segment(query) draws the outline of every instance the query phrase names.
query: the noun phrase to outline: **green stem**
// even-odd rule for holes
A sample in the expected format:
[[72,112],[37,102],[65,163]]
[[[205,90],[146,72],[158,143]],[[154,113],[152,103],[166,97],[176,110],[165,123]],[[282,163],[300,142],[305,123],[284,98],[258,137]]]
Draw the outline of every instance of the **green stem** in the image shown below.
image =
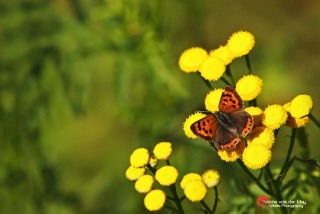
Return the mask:
[[177,193],[176,189],[175,184],[172,184],[170,187],[172,193],[174,198],[175,203],[179,211],[179,213],[184,214],[184,211],[182,206],[181,201],[178,196]]
[[228,80],[223,77],[221,77],[221,80],[227,85],[231,86],[231,84]]
[[[232,82],[232,87],[235,87],[235,83],[230,67],[230,65],[227,65],[226,68],[226,73],[230,78]],[[230,86],[230,83],[229,84]]]
[[154,169],[148,162],[147,167],[155,176],[156,171],[155,167]]
[[249,56],[248,54],[246,55],[245,56],[246,63],[248,70],[249,74],[252,74],[252,69]]
[[266,187],[262,185],[260,181],[251,173],[249,169],[245,166],[241,160],[242,159],[238,159],[237,162],[238,164],[249,177],[252,177],[250,178],[254,180],[254,181],[260,188],[262,190],[266,193],[270,195],[272,195],[272,194]]
[[202,79],[209,89],[213,89],[213,88],[208,80],[205,79],[201,76],[200,72],[197,72],[201,79]]
[[320,127],[320,122],[314,117],[315,116],[310,113],[308,116],[315,124],[319,129]]
[[210,208],[208,206],[205,202],[206,201],[202,200],[200,202],[204,209],[206,213],[210,214],[211,212]]
[[279,174],[277,180],[277,182],[282,183],[280,182],[284,179],[284,175],[283,173],[288,170],[287,169],[289,166],[290,157],[292,152],[295,140],[297,130],[296,128],[292,128],[291,138],[290,139],[290,143],[287,154],[285,161]]
[[217,186],[214,187],[215,193],[215,198],[214,205],[212,211],[213,214],[216,212],[217,207],[219,199],[218,196],[218,191]]

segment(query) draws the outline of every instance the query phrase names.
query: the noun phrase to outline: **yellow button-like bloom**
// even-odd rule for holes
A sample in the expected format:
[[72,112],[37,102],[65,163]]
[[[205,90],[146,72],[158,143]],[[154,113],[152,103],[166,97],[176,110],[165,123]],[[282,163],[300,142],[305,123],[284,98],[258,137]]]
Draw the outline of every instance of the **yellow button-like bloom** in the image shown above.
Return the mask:
[[259,169],[265,166],[271,159],[271,150],[263,146],[261,146],[253,144],[249,144],[244,151],[242,156],[244,164],[249,168],[252,169]]
[[250,75],[243,76],[236,84],[236,90],[240,96],[244,101],[249,101],[255,99],[261,92],[263,84],[263,80],[258,77],[250,74]]
[[161,142],[157,144],[154,148],[153,153],[156,158],[160,160],[166,160],[171,156],[172,152],[172,146],[170,142]]
[[201,119],[202,117],[203,119],[206,115],[202,113],[198,112],[195,113],[190,115],[185,121],[183,125],[183,129],[185,134],[188,138],[196,139],[198,137],[191,131],[190,127],[193,123]]
[[230,150],[219,150],[218,153],[219,157],[220,155],[221,160],[223,160],[227,162],[233,162],[240,158],[245,148],[246,144],[244,141],[241,141],[234,149]]
[[136,168],[132,166],[130,166],[126,171],[126,178],[131,181],[135,181],[136,180],[140,177],[145,174],[145,167],[137,168]]
[[258,107],[251,106],[246,108],[245,107],[245,111],[249,113],[253,118],[253,122],[256,127],[260,125],[261,121],[261,118],[263,114],[263,110],[262,109]]
[[151,156],[149,162],[150,166],[153,167],[157,166],[158,162],[158,159],[156,158],[157,157]]
[[275,104],[274,105],[270,105],[266,108],[262,117],[262,124],[274,130],[275,129],[277,129],[286,122],[288,116],[287,112],[281,105]]
[[290,114],[292,117],[297,118],[301,118],[306,116],[309,114],[313,107],[313,102],[311,96],[307,95],[299,95],[293,99],[290,103],[285,106],[287,107],[286,109]]
[[142,167],[146,166],[149,162],[150,155],[149,154],[148,150],[144,148],[138,148],[131,154],[130,159],[130,164],[135,167]]
[[202,180],[204,183],[208,188],[213,188],[211,187],[217,186],[220,180],[220,174],[215,170],[211,170],[213,169],[205,171],[202,175]]
[[205,102],[205,106],[207,110],[214,113],[215,112],[219,110],[218,108],[220,99],[222,94],[224,90],[225,89],[219,88],[218,88],[211,91],[206,95]]
[[240,57],[246,55],[251,51],[254,46],[255,42],[254,36],[249,32],[245,31],[239,31],[232,34],[227,43],[227,46],[234,56],[235,57]]
[[179,61],[179,66],[181,70],[188,73],[190,72],[194,72],[199,71],[200,68],[204,61],[207,59],[208,55],[207,51],[202,48],[198,47],[194,47],[184,51],[181,55]]
[[272,129],[269,128],[264,126],[262,126],[254,129],[250,134],[248,140],[249,142],[247,143],[257,145],[264,146],[270,150],[275,141],[275,137]]
[[213,56],[218,58],[225,64],[223,65],[227,65],[231,63],[234,58],[233,54],[230,52],[229,48],[228,48],[225,46],[220,46],[220,47],[211,51],[210,52],[209,56]]
[[185,175],[182,179],[180,183],[180,187],[184,190],[187,183],[188,183],[193,180],[197,180],[201,181],[202,179],[200,175],[196,173],[189,173]]
[[156,171],[155,177],[158,182],[162,185],[165,186],[169,186],[175,183],[178,177],[178,172],[175,167],[171,166],[164,166],[162,167]]
[[135,182],[135,188],[137,192],[142,193],[146,193],[150,192],[153,186],[154,180],[152,176],[147,174],[143,175]]
[[202,77],[207,80],[211,81],[215,81],[219,79],[223,74],[225,72],[226,68],[225,64],[218,58],[213,56],[209,56],[204,62],[200,68],[200,72]]
[[145,196],[144,200],[144,204],[146,208],[150,211],[157,211],[161,209],[163,207],[166,200],[166,196],[164,192],[162,190],[156,189],[151,191]]
[[202,200],[203,200],[206,195],[207,191],[205,184],[200,180],[193,180],[189,182],[188,182],[185,187],[184,191],[185,195],[190,201],[194,202],[198,202]]

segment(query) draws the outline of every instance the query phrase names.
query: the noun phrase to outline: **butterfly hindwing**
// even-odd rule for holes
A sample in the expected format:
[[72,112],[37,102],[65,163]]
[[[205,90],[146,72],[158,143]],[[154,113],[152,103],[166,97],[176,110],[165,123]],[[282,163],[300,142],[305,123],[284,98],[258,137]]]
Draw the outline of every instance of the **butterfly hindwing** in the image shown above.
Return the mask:
[[211,114],[199,120],[192,124],[190,128],[191,128],[192,132],[199,137],[207,141],[213,142],[213,137],[216,131],[217,125],[217,120],[215,115],[213,114]]
[[238,110],[240,111],[236,111],[231,114],[230,115],[229,119],[232,124],[232,126],[236,129],[238,134],[244,137],[249,133],[252,131],[253,125],[253,120],[251,115],[244,110]]
[[229,86],[227,86],[221,96],[219,104],[219,111],[224,112],[228,112],[230,113],[239,110],[243,108],[243,101],[235,90]]

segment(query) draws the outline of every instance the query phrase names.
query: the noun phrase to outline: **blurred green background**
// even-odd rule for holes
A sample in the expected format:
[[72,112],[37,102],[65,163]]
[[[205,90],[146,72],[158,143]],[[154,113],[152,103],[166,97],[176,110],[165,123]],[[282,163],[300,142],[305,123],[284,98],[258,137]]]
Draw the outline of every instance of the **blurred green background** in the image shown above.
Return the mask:
[[[26,0],[0,2],[0,201],[0,213],[46,213],[50,214],[93,213],[146,213],[143,204],[143,196],[135,192],[133,184],[125,179],[125,171],[128,166],[130,153],[137,147],[152,149],[158,141],[172,141],[174,152],[170,162],[178,168],[180,175],[190,172],[200,173],[211,167],[221,172],[220,199],[218,210],[224,211],[235,198],[234,186],[242,187],[247,179],[236,165],[222,162],[206,142],[187,139],[182,130],[182,124],[188,115],[204,108],[203,102],[208,89],[196,74],[185,74],[178,69],[178,60],[182,51],[193,46],[200,46],[208,50],[224,45],[231,34],[238,30],[247,30],[255,35],[256,45],[250,55],[254,73],[264,79],[263,93],[258,97],[258,104],[262,108],[275,103],[284,104],[299,94],[306,93],[313,97],[315,105],[313,115],[319,117],[320,2],[315,0],[305,1],[264,1],[200,0],[196,1],[158,0],[149,1],[139,0],[59,0],[53,1]],[[273,149],[272,164],[279,167],[287,151],[290,129],[284,126]],[[319,130],[311,123],[306,127],[311,151],[310,157],[319,157]],[[231,69],[237,78],[246,73],[245,60],[239,59],[234,62]],[[219,82],[213,82],[214,87],[225,87]],[[190,210],[197,210],[192,204]],[[214,193],[209,193],[208,198],[212,197]],[[294,152],[298,154],[299,145]]]

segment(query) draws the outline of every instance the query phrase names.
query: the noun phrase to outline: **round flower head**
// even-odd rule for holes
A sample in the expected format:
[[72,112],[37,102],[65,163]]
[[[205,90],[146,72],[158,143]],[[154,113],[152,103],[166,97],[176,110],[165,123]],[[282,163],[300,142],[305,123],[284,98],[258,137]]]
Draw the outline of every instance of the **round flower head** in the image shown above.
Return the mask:
[[224,90],[225,89],[218,88],[211,91],[206,95],[205,102],[205,106],[207,110],[214,113],[215,112],[219,110],[218,108],[220,99],[222,94]]
[[137,168],[136,168],[132,166],[130,166],[126,171],[126,178],[131,181],[135,181],[136,180],[140,177],[145,174],[145,167]]
[[286,122],[288,116],[286,111],[281,105],[275,104],[274,105],[270,105],[266,108],[262,117],[262,124],[274,130],[275,129],[277,129]]
[[135,186],[136,191],[140,193],[146,193],[150,192],[153,186],[154,180],[152,176],[150,175],[144,174],[146,175],[143,175],[136,181]]
[[298,118],[292,117],[289,113],[288,118],[286,122],[286,125],[293,128],[297,128],[304,127],[310,122],[310,118],[307,116],[300,118]]
[[226,69],[226,67],[222,61],[218,58],[213,56],[209,56],[204,62],[200,68],[200,72],[202,77],[207,80],[211,81],[215,81],[219,79],[222,76]]
[[157,144],[154,148],[153,152],[156,158],[160,160],[166,160],[171,156],[172,152],[172,146],[170,142],[161,142]]
[[239,31],[232,34],[227,43],[227,46],[228,48],[234,56],[235,57],[240,57],[246,55],[251,51],[254,46],[255,42],[254,36],[250,33],[246,31]]
[[307,95],[299,95],[293,99],[287,106],[287,108],[286,110],[290,113],[292,117],[297,118],[301,118],[308,115],[312,109],[313,107],[313,102],[311,96]]
[[130,158],[130,162],[132,166],[137,167],[142,167],[146,166],[149,162],[149,160],[150,156],[148,150],[144,148],[138,148],[131,154]]
[[172,166],[164,166],[162,167],[156,171],[155,177],[158,182],[162,185],[165,186],[169,186],[175,183],[178,177],[178,171]]
[[211,188],[218,185],[219,181],[220,181],[220,177],[219,173],[215,170],[209,170],[205,171],[202,175],[202,180],[207,187],[210,188]]
[[271,149],[271,148],[275,141],[275,137],[272,129],[269,128],[264,126],[262,126],[254,129],[250,134],[248,140],[248,144],[253,144],[263,146],[269,149]]
[[190,181],[197,180],[201,181],[202,179],[200,175],[195,173],[189,173],[185,175],[182,179],[180,183],[180,187],[184,190],[188,182],[189,183]]
[[245,148],[246,144],[244,141],[240,141],[239,143],[234,149],[230,150],[219,150],[218,153],[219,157],[220,155],[221,160],[223,160],[227,162],[233,162],[237,160],[242,154]]
[[200,180],[193,180],[189,182],[188,182],[185,187],[184,191],[185,195],[190,201],[194,202],[198,202],[202,200],[203,200],[206,195],[207,191],[205,184]]
[[271,150],[263,146],[255,145],[256,144],[251,144],[247,146],[243,153],[243,156],[242,156],[244,164],[249,168],[252,169],[259,169],[265,166],[271,159]]
[[251,106],[246,108],[245,107],[245,111],[249,113],[253,118],[253,122],[254,126],[256,126],[260,125],[262,114],[263,116],[263,111],[262,109],[258,107]]
[[144,204],[146,208],[150,211],[157,211],[161,209],[163,207],[166,200],[166,198],[165,194],[162,190],[156,189],[151,191],[145,196],[144,200]]
[[255,99],[261,92],[263,83],[262,79],[261,79],[258,77],[250,74],[250,75],[243,76],[236,84],[236,90],[240,96],[244,101],[249,101]]
[[195,72],[199,70],[201,66],[208,56],[207,51],[202,48],[198,47],[194,47],[184,51],[181,55],[179,61],[179,66],[181,70],[188,73],[191,72]]
[[195,113],[190,115],[185,121],[183,125],[183,129],[185,134],[188,138],[196,139],[198,137],[191,131],[190,127],[193,123],[205,117],[206,115],[202,113],[198,112]]
[[158,162],[158,159],[156,158],[157,157],[151,156],[149,162],[150,166],[153,167],[157,166]]
[[213,56],[218,58],[225,64],[223,65],[227,65],[231,63],[234,58],[232,53],[230,51],[226,46],[220,46],[220,47],[211,51],[210,52],[209,56]]

